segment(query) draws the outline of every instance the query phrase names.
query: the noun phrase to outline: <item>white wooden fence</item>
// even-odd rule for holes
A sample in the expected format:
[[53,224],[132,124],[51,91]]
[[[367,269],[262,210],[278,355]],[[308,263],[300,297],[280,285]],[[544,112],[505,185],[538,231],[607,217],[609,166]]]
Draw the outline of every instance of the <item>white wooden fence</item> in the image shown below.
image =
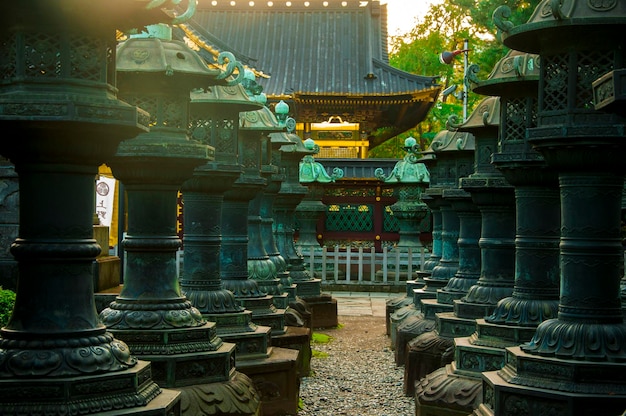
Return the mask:
[[322,279],[322,284],[371,285],[392,285],[403,286],[410,275],[409,281],[414,278],[413,272],[421,270],[426,259],[426,251],[423,247],[416,249],[402,247],[384,248],[382,252],[376,252],[374,248],[354,248],[348,247],[341,251],[338,246],[329,251],[327,247],[300,249],[309,272],[313,271],[316,277]]

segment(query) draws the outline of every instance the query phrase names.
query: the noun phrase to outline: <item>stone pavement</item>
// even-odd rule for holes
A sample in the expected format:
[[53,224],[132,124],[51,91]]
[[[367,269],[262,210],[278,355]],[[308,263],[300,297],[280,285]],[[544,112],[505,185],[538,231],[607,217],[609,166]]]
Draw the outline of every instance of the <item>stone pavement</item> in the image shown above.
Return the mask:
[[396,298],[405,295],[401,293],[363,292],[355,292],[333,291],[328,293],[337,300],[337,310],[338,316],[373,316],[386,317],[386,300]]

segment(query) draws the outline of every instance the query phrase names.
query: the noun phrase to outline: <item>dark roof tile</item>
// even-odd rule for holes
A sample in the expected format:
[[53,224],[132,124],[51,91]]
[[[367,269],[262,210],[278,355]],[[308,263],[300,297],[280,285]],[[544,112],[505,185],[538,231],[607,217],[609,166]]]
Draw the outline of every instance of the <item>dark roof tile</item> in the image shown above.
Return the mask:
[[382,5],[377,1],[340,0],[280,1],[236,1],[234,7],[229,0],[201,0],[190,26],[199,31],[217,48],[231,52],[243,63],[267,74],[269,78],[258,80],[268,96],[290,95],[294,93],[344,95],[393,95],[436,87],[436,77],[414,75],[391,67],[387,61],[386,5]]

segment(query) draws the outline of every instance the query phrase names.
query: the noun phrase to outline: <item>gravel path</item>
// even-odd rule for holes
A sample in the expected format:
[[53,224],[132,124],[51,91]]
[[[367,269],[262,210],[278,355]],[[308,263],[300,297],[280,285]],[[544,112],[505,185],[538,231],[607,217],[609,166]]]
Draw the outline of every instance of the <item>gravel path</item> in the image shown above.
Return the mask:
[[298,416],[327,416],[344,415],[375,416],[413,416],[415,412],[414,398],[405,396],[403,392],[404,367],[395,366],[394,354],[390,347],[390,339],[385,333],[385,318],[374,316],[339,316],[339,329],[317,329],[312,332],[331,336],[332,340],[327,343],[312,342],[311,349],[324,353],[324,357],[313,357],[311,363],[312,375],[301,380],[300,397],[303,402],[303,408],[298,412]]

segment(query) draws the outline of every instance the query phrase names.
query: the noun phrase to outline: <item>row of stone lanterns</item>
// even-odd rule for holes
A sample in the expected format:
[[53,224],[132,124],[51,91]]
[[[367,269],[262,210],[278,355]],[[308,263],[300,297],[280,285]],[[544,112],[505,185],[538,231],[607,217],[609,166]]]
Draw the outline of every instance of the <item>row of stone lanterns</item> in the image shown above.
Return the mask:
[[[224,412],[232,408],[245,408],[247,414],[254,414],[260,404],[252,379],[235,370],[235,344],[225,342],[218,336],[215,322],[208,321],[181,291],[177,272],[176,253],[182,243],[176,233],[176,208],[178,191],[194,172],[213,158],[214,147],[188,138],[188,111],[192,89],[207,88],[207,72],[211,71],[198,55],[181,42],[171,40],[170,28],[165,26],[151,26],[145,35],[137,35],[119,44],[116,65],[120,95],[128,102],[148,110],[151,117],[149,131],[121,144],[114,158],[107,162],[126,190],[128,202],[128,230],[123,242],[126,260],[124,267],[125,280],[120,293],[111,304],[100,313],[101,320],[113,333],[128,344],[132,353],[152,363],[154,378],[160,386],[176,389],[181,392],[181,413],[188,414]],[[250,394],[245,396],[232,394],[243,386]],[[226,400],[205,399],[215,394],[225,395]],[[221,74],[219,70],[213,77]]]
[[[481,247],[481,275],[464,297],[454,301],[454,311],[436,313],[437,329],[414,338],[410,344],[417,363],[455,357],[451,363],[424,376],[415,384],[416,412],[422,415],[447,414],[504,415],[537,414],[581,415],[599,411],[620,415],[626,408],[626,397],[623,380],[624,330],[621,282],[623,278],[623,251],[620,227],[624,181],[623,98],[620,94],[624,59],[620,51],[626,43],[621,34],[626,23],[626,7],[618,2],[585,2],[572,0],[561,2],[542,1],[528,22],[516,28],[504,19],[510,11],[503,6],[493,14],[506,46],[515,48],[497,64],[487,81],[475,80],[475,92],[499,98],[498,142],[477,131],[473,131],[477,141],[477,171],[483,168],[482,177],[476,173],[461,179],[460,188],[468,191],[482,215]],[[515,217],[510,213],[511,188],[515,190]],[[464,327],[473,328],[471,336],[458,336]],[[444,326],[456,322],[454,331],[445,331]],[[513,241],[509,224],[515,224]]]
[[626,386],[623,382],[623,363],[626,359],[626,334],[619,285],[623,272],[623,249],[620,235],[625,149],[624,130],[626,122],[619,114],[594,109],[592,83],[611,71],[626,67],[622,51],[625,46],[626,4],[617,1],[585,2],[572,0],[561,2],[541,2],[527,23],[516,27],[502,18],[510,12],[503,6],[493,13],[504,44],[512,49],[538,54],[540,58],[539,96],[536,127],[527,128],[528,141],[543,157],[548,168],[554,170],[558,176],[560,200],[560,297],[557,317],[541,322],[528,343],[506,349],[505,367],[501,370],[483,373],[483,403],[479,409],[482,414],[509,414],[512,407],[538,412],[549,406],[553,414],[571,415],[595,413],[599,409],[608,414],[621,414],[626,407]]
[[[463,337],[461,333],[448,338],[443,330],[433,335],[441,337],[441,342],[454,348],[454,362],[425,376],[416,387],[417,406],[426,413],[435,408],[459,409],[463,412],[470,412],[482,399],[480,372],[500,368],[504,365],[504,347],[528,341],[536,324],[544,318],[556,315],[556,304],[548,298],[549,294],[533,293],[532,281],[539,281],[539,288],[550,282],[544,276],[554,276],[554,264],[555,256],[551,256],[546,233],[539,225],[527,226],[523,221],[531,221],[537,224],[543,223],[533,218],[532,209],[543,207],[545,223],[550,223],[556,218],[547,212],[558,213],[559,205],[541,185],[550,175],[541,170],[541,157],[528,146],[524,139],[524,130],[535,122],[536,106],[532,87],[536,84],[538,77],[537,57],[512,51],[495,66],[487,81],[482,82],[473,77],[472,81],[477,83],[473,91],[500,96],[500,129],[498,151],[492,154],[492,161],[507,178],[507,182],[515,184],[517,212],[515,287],[512,296],[504,298],[498,302],[493,313],[476,317],[471,336]],[[431,337],[421,336],[414,340],[415,361],[419,361],[423,355],[433,351],[419,346],[436,343]],[[448,319],[459,322],[462,317],[456,316]],[[555,228],[551,225],[548,230]]]
[[[412,302],[406,306],[401,307],[390,315],[391,342],[394,349],[397,364],[404,364],[406,342],[412,338],[424,332],[433,330],[435,326],[434,313],[452,307],[449,303],[442,307],[437,301],[440,291],[457,272],[459,265],[459,250],[457,242],[459,237],[460,225],[459,217],[452,207],[451,198],[444,198],[444,192],[457,187],[459,177],[470,169],[473,155],[473,137],[468,133],[443,131],[435,137],[429,149],[425,152],[426,158],[425,163],[431,172],[431,185],[422,195],[422,200],[440,220],[441,232],[436,237],[441,241],[432,243],[441,245],[441,256],[431,263],[432,268],[423,270],[417,274],[424,282],[423,287],[411,289]],[[428,300],[434,300],[432,307],[424,307]]]
[[[99,320],[94,302],[93,262],[101,249],[93,238],[94,188],[99,165],[115,156],[119,143],[148,132],[149,118],[146,112],[119,100],[115,94],[115,31],[171,20],[171,13],[161,9],[165,2],[81,2],[65,1],[57,3],[35,1],[6,4],[0,31],[3,41],[3,85],[0,91],[0,121],[16,138],[1,141],[0,153],[14,165],[19,179],[19,234],[10,249],[18,264],[18,286],[15,306],[9,323],[0,330],[0,396],[0,413],[8,415],[27,414],[94,414],[99,413],[180,414],[180,392],[162,389],[153,380],[151,363],[141,360]],[[194,314],[190,318],[205,335],[206,324]],[[216,82],[218,73],[204,71],[206,83]],[[258,400],[251,391],[250,401]],[[177,298],[177,304],[189,306]]]
[[[1,331],[2,414],[32,414],[43,408],[47,414],[121,412],[160,414],[270,414],[296,413],[299,379],[308,369],[303,357],[310,356],[310,330],[306,328],[287,329],[276,304],[286,307],[288,294],[282,290],[283,278],[290,287],[288,269],[279,280],[275,248],[270,256],[261,246],[248,247],[249,225],[262,214],[247,205],[267,184],[261,173],[263,139],[269,144],[268,132],[284,129],[262,103],[252,101],[231,74],[236,67],[243,78],[244,71],[228,53],[219,56],[218,64],[228,64],[225,71],[207,65],[182,42],[172,41],[169,26],[148,25],[148,35],[136,35],[114,47],[114,30],[119,25],[143,26],[152,21],[171,19],[171,11],[160,9],[164,2],[151,2],[150,6],[137,3],[118,21],[98,21],[87,35],[72,32],[80,8],[55,14],[52,6],[16,25],[5,23],[3,33],[15,54],[7,54],[15,75],[0,94],[3,122],[16,127],[28,140],[4,141],[0,151],[15,168],[19,179],[20,230],[11,250],[18,264],[19,291],[11,320]],[[107,163],[128,194],[128,230],[123,243],[126,258],[122,291],[96,316],[92,264],[100,248],[93,238],[93,181],[99,165]],[[176,233],[176,203],[179,188],[185,192],[185,262],[179,282],[176,252],[182,244]],[[208,92],[239,95],[230,114],[222,115],[226,106]],[[223,213],[224,200],[233,205],[227,214],[242,214],[234,219]],[[253,110],[263,119],[260,128],[251,123],[254,117]],[[271,336],[289,348],[270,346]],[[243,203],[237,183],[247,189]],[[292,321],[302,324],[303,320],[294,312]],[[48,85],[46,93],[36,94],[40,86]],[[269,270],[265,275],[249,273],[260,269]],[[76,394],[90,384],[89,394]],[[183,15],[192,15],[195,1]],[[27,16],[18,5],[13,12]],[[34,387],[39,393],[34,396],[27,392]],[[112,93],[118,89],[122,102]]]

